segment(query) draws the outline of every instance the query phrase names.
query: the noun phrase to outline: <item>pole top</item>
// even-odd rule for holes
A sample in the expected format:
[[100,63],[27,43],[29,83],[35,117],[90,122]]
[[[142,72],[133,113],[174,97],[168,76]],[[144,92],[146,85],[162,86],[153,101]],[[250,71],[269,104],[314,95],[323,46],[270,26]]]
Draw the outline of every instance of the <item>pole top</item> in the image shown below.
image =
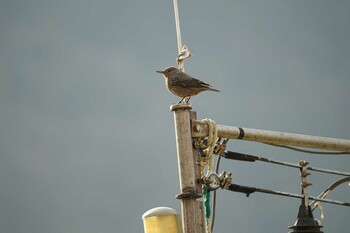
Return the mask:
[[192,109],[191,104],[189,103],[177,103],[179,104],[174,104],[170,106],[170,109],[171,111],[188,110],[188,111]]
[[288,228],[293,230],[288,233],[323,233],[323,231],[321,231],[322,226],[318,224],[318,221],[314,219],[311,208],[310,206],[306,206],[302,203],[299,208],[297,219],[294,225]]

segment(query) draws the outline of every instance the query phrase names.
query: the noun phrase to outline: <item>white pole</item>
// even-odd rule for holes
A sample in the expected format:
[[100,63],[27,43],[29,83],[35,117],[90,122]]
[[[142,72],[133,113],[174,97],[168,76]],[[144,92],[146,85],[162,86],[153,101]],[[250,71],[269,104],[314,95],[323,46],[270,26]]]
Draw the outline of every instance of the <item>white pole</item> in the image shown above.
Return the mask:
[[[177,38],[178,50],[178,54],[180,54],[182,49],[181,33],[180,26],[179,14],[177,0],[173,0],[174,7],[175,21],[176,30]],[[184,65],[182,60],[180,60],[178,64],[180,70],[184,71]]]

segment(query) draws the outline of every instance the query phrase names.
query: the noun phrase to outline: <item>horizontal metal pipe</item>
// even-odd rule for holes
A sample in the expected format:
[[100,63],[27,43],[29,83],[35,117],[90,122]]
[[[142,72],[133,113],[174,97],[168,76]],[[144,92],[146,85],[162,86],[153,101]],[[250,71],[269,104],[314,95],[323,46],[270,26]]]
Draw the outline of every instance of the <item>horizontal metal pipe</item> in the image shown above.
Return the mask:
[[[321,137],[306,135],[281,132],[271,131],[256,129],[236,127],[234,126],[216,125],[218,132],[218,137],[224,138],[237,139],[267,143],[279,145],[284,145],[314,148],[329,150],[346,152],[350,152],[350,140],[339,139],[333,138]],[[208,125],[204,122],[196,120],[192,122],[192,137],[197,138],[205,138],[208,134]]]

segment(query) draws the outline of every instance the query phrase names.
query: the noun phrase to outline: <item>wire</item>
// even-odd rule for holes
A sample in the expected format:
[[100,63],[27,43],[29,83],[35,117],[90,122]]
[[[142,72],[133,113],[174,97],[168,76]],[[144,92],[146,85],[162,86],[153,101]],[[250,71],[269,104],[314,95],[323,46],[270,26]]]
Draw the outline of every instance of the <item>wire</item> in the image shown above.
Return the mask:
[[[300,165],[287,162],[283,161],[275,160],[264,157],[257,156],[246,154],[235,152],[229,151],[225,151],[223,155],[224,158],[230,159],[244,161],[251,162],[255,162],[256,160],[269,163],[292,167],[301,169],[300,168],[302,167]],[[309,170],[326,173],[333,174],[337,175],[350,176],[350,172],[345,172],[327,169],[314,167],[309,166],[308,165],[307,170]]]
[[[215,189],[213,192],[213,198],[212,213],[211,228],[212,233],[213,231],[215,220],[216,200],[216,196],[217,194]],[[217,175],[219,171],[220,162],[221,158],[221,155],[218,155],[217,164],[216,162],[216,167],[215,171]]]
[[[227,190],[235,192],[240,192],[245,193],[248,197],[251,193],[258,192],[276,195],[291,197],[296,198],[301,198],[299,199],[305,198],[305,196],[301,194],[297,194],[286,192],[272,190],[259,188],[246,186],[234,184],[231,184],[227,189],[226,187]],[[350,203],[349,202],[345,202],[334,200],[326,199],[310,196],[308,196],[308,199],[327,203],[345,206],[350,207]]]
[[315,151],[302,149],[295,147],[283,145],[279,145],[270,143],[262,143],[265,144],[272,146],[284,148],[300,152],[312,154],[320,154],[325,155],[329,154],[338,155],[350,154],[350,152],[345,151],[339,152],[335,152],[319,151]]
[[[217,161],[216,159],[216,164],[215,173],[217,174],[219,173],[219,169],[222,155],[223,155],[225,151],[226,145],[229,140],[227,137],[226,140],[225,138],[221,144],[219,144],[219,150],[215,152],[218,156]],[[212,213],[211,226],[211,232],[213,232],[214,225],[215,221],[216,205],[216,200],[217,194],[215,189],[213,192]],[[221,138],[218,138],[218,142],[220,142]]]

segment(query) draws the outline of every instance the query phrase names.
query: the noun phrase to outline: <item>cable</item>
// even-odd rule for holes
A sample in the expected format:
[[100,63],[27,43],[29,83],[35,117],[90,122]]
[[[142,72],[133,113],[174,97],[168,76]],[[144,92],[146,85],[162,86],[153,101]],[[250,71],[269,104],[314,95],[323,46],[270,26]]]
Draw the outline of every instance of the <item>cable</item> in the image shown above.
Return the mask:
[[300,152],[312,154],[320,154],[325,155],[329,154],[338,155],[350,154],[350,152],[345,151],[339,152],[335,152],[319,151],[315,151],[302,149],[290,146],[283,145],[279,145],[270,143],[262,143],[265,144],[272,146],[284,148]]
[[[232,184],[228,186],[227,190],[235,192],[238,192],[245,193],[247,197],[252,193],[257,192],[265,193],[270,194],[284,196],[296,198],[300,198],[300,199],[304,198],[304,195],[291,193],[266,189],[259,188],[246,186],[234,184]],[[326,199],[310,196],[308,196],[308,199],[327,203],[345,206],[350,207],[350,203],[349,202],[345,202],[334,200]]]
[[[213,198],[212,213],[211,228],[212,233],[213,231],[215,221],[216,199],[216,190],[214,190],[213,193]],[[215,171],[217,175],[219,171],[220,159],[221,161],[221,155],[218,155],[217,164],[216,162],[216,167]]]
[[[301,169],[300,165],[287,162],[283,161],[275,160],[264,157],[257,156],[246,154],[235,152],[229,151],[225,151],[223,155],[224,158],[236,160],[251,162],[255,162],[256,160],[269,163],[292,167]],[[314,167],[309,166],[308,165],[307,170],[309,170],[326,173],[340,175],[346,176],[350,176],[350,172],[345,172],[327,169]]]
[[[220,145],[221,138],[218,138],[217,145],[218,146],[215,151],[215,152],[218,156],[217,160],[216,161],[215,173],[218,174],[219,172],[219,170],[221,159],[222,156],[225,151],[227,143],[229,140],[228,138],[224,139],[222,143]],[[216,196],[217,194],[215,189],[213,192],[212,213],[211,226],[211,232],[213,232],[214,225],[215,221],[216,205]]]

